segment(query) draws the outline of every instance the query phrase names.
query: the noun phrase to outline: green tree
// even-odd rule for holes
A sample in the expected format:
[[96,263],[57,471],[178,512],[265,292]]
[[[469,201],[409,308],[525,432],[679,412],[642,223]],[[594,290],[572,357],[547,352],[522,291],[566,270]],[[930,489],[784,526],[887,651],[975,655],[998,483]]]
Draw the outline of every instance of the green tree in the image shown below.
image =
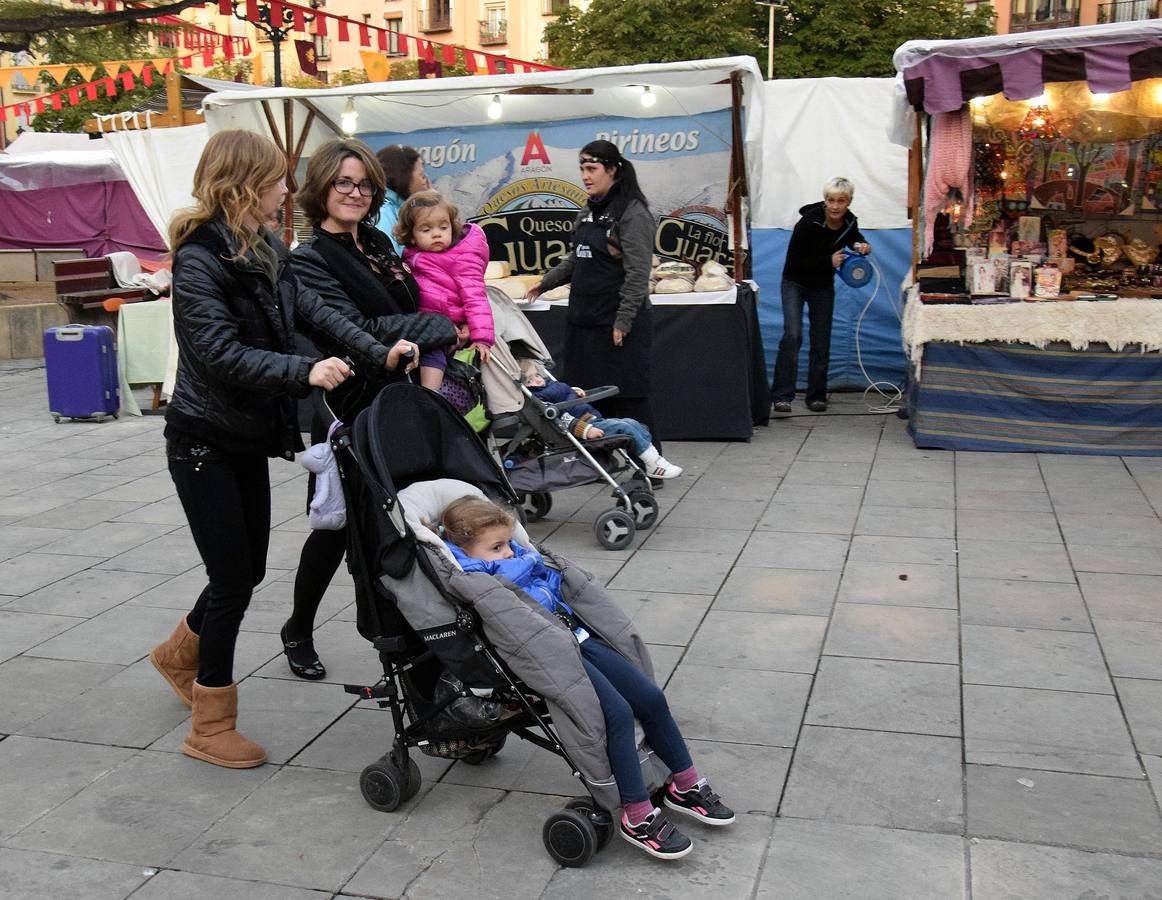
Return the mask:
[[766,9],[749,0],[594,0],[586,12],[572,6],[545,28],[545,39],[549,47],[549,63],[575,68],[700,59],[739,55],[758,55],[763,49],[760,30],[766,19]]
[[[57,83],[45,73],[41,79],[48,93],[108,76],[116,76],[119,72],[107,70],[99,64],[108,60],[154,58],[172,55],[172,51],[156,49],[156,35],[169,29],[162,26],[145,26],[133,18],[91,26],[73,25],[56,28],[44,28],[30,33],[20,32],[40,64],[49,65],[70,63],[98,66],[88,80],[75,68]],[[37,131],[80,132],[92,116],[138,109],[165,88],[159,73],[151,86],[140,85],[129,91],[120,91],[113,97],[105,97],[101,90],[96,100],[83,99],[77,107],[64,102],[60,110],[47,109],[32,120],[32,128]],[[5,30],[34,17],[37,12],[43,13],[47,21],[74,22],[79,14],[73,10],[29,0],[0,0],[0,34],[8,38],[15,34]]]
[[908,40],[966,38],[994,33],[995,14],[991,7],[985,6],[969,11],[961,0],[846,0],[842,4],[824,0],[787,0],[786,9],[775,9],[775,75],[787,78],[834,76],[849,77],[892,76],[895,71],[892,59],[895,49]]

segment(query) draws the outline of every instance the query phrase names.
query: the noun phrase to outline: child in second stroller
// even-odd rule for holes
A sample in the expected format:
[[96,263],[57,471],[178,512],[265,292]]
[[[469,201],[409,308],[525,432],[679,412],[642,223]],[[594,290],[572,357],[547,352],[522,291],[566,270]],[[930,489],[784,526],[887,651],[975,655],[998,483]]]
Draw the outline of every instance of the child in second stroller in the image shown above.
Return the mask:
[[545,565],[539,553],[513,542],[515,520],[505,509],[481,497],[465,496],[449,504],[443,512],[441,526],[446,543],[465,572],[483,572],[510,581],[569,626],[580,646],[583,667],[597,694],[606,723],[608,755],[623,807],[618,830],[624,839],[658,859],[678,859],[690,853],[692,841],[669,823],[662,811],[654,807],[642,776],[637,753],[634,720],[640,721],[651,746],[673,774],[664,791],[664,806],[709,825],[719,826],[734,823],[735,815],[698,775],[660,687],[613,648],[589,632],[561,597],[561,574]]
[[[666,459],[654,445],[651,434],[645,425],[632,418],[604,417],[598,409],[588,403],[571,406],[569,413],[562,414],[562,421],[579,440],[588,440],[610,435],[627,435],[633,438],[635,451],[649,477],[665,479],[677,477],[683,470]],[[547,403],[561,403],[574,397],[585,398],[585,391],[558,380],[547,379],[543,370],[532,359],[524,359],[520,364],[522,382],[534,396]]]

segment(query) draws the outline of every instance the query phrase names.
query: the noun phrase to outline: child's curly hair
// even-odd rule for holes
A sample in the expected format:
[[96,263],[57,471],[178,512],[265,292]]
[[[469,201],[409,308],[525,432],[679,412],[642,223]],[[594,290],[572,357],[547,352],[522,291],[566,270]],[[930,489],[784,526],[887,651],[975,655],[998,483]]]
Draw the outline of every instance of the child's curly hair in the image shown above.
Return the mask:
[[458,207],[436,190],[423,190],[410,195],[403,203],[394,229],[394,235],[401,244],[414,246],[415,242],[413,235],[421,211],[441,207],[446,210],[451,226],[452,240],[453,244],[459,240],[464,230],[464,225]]
[[495,526],[514,527],[516,520],[515,516],[491,501],[475,496],[468,495],[454,500],[443,511],[440,522],[444,538],[462,548],[482,531]]

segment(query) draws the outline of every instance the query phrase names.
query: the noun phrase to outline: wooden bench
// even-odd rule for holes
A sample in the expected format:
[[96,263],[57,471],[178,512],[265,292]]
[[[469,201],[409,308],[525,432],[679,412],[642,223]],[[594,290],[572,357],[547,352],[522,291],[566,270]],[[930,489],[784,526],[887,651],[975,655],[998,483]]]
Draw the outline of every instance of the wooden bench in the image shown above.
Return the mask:
[[69,310],[70,321],[80,324],[107,325],[116,329],[118,303],[106,303],[110,301],[134,302],[156,299],[156,294],[144,288],[125,288],[118,285],[115,280],[111,261],[106,257],[80,259],[62,259],[53,261],[56,300]]

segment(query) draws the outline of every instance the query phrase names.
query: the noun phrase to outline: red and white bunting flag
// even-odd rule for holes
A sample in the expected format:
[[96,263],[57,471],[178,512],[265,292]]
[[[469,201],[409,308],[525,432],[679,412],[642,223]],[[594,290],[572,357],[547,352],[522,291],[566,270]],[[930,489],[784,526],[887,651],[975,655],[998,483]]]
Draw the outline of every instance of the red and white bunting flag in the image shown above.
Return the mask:
[[141,76],[144,86],[152,86],[153,82],[153,74],[154,70],[152,64],[148,64],[142,68]]
[[135,87],[135,79],[133,73],[131,71],[122,73],[117,76],[121,82],[122,89],[126,91],[132,91]]
[[37,114],[42,114],[45,110],[45,105],[43,99],[39,98],[34,101],[34,104],[33,104]]
[[62,97],[60,92],[57,92],[50,95],[49,96],[51,107],[55,110],[62,110]]
[[84,85],[87,99],[94,102],[97,98],[97,93],[98,83],[94,82],[87,83],[89,84]]
[[387,31],[382,29],[376,29],[377,45],[377,49],[381,52],[385,52],[388,50]]
[[67,89],[66,94],[69,103],[74,106],[80,104],[79,86],[74,86]]
[[296,6],[293,10],[293,27],[295,31],[302,32],[306,32],[306,18],[304,10]]
[[407,55],[409,50],[408,37],[403,34],[399,34],[397,37],[398,50],[400,54]]
[[315,18],[315,34],[318,36],[324,37],[328,36],[327,25],[328,16],[321,14],[317,14]]
[[257,0],[246,0],[245,13],[247,20],[253,23],[258,23],[260,19]]
[[275,0],[271,0],[269,7],[269,18],[271,23],[277,27],[283,26],[283,4]]
[[[453,45],[443,44],[441,46],[443,62],[448,65],[455,65],[456,61],[456,49]],[[465,58],[467,62],[468,53],[465,50]]]
[[360,45],[363,47],[369,47],[370,43],[369,28],[367,24],[359,23],[358,28]]
[[348,27],[348,21],[346,18],[336,17],[337,29],[337,40],[341,42],[346,42],[350,39]]

